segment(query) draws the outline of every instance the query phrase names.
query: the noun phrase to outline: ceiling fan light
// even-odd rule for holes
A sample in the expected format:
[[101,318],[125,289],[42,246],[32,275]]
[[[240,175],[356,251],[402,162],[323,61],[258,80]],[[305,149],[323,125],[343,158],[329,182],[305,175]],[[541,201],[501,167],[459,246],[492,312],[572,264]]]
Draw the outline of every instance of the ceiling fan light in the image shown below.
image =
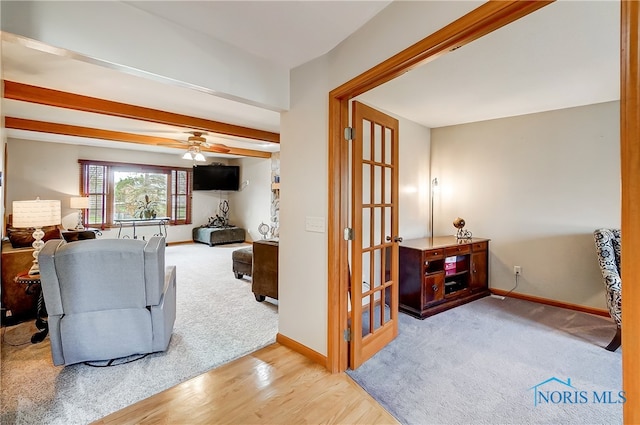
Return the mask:
[[199,152],[197,154],[196,152],[194,159],[196,160],[194,161],[199,161],[203,162],[206,161],[206,160],[203,154]]
[[[182,157],[182,159],[192,160],[193,158],[191,154],[191,152],[187,151]],[[196,159],[197,161],[197,158]]]

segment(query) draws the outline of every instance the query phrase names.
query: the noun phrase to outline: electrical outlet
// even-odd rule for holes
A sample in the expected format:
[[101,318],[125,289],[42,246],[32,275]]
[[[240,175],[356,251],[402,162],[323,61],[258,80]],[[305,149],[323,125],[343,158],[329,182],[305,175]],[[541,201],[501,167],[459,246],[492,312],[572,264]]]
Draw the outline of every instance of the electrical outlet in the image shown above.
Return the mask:
[[521,266],[514,266],[514,274],[516,275],[520,275],[522,274],[522,270]]

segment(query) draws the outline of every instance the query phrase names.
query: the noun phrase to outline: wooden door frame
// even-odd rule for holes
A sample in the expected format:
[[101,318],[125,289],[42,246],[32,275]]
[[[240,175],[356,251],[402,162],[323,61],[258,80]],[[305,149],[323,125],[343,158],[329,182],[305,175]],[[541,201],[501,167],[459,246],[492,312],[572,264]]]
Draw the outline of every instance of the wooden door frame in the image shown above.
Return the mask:
[[[623,255],[621,259],[622,282],[626,282],[623,305],[635,306],[640,304],[640,289],[637,282],[640,271],[640,262],[632,260],[640,257],[640,183],[640,48],[639,44],[640,34],[640,1],[621,1],[621,60],[620,64],[621,80],[620,130],[621,136],[621,180],[622,212],[621,227],[623,236],[621,240]],[[640,340],[635,333],[640,329],[640,310],[631,308],[622,308],[622,364],[623,388],[626,392],[627,401],[623,409],[623,423],[640,423],[640,368],[637,360],[640,356]]]
[[[394,78],[420,65],[424,64],[523,17],[553,2],[551,1],[490,1],[411,46],[329,92],[328,231],[328,333],[327,368],[334,373],[347,370],[347,344],[341,335],[347,326],[347,304],[348,270],[347,245],[343,238],[343,230],[348,224],[348,150],[343,135],[343,129],[349,125],[349,100]],[[633,218],[640,216],[640,78],[640,55],[639,38],[640,4],[636,1],[621,1],[621,111],[620,116],[621,146],[621,174],[623,250],[626,254],[623,258],[622,279],[628,283],[640,274],[640,265],[623,259],[640,256],[640,221]],[[634,360],[640,357],[640,339],[633,340],[630,330],[640,323],[640,311],[623,308],[623,387],[627,395],[624,411],[625,423],[640,423],[640,368]],[[640,304],[640,287],[631,283],[625,287],[625,304],[630,305]]]

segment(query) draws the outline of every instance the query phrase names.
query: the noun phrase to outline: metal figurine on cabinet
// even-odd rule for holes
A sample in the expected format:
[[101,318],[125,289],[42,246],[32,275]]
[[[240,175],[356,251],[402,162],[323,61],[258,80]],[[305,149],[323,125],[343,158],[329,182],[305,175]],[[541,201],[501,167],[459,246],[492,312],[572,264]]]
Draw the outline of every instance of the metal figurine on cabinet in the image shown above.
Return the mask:
[[469,231],[464,229],[465,223],[466,225],[465,220],[459,217],[457,217],[453,222],[454,228],[458,229],[456,233],[456,239],[471,239],[473,234]]

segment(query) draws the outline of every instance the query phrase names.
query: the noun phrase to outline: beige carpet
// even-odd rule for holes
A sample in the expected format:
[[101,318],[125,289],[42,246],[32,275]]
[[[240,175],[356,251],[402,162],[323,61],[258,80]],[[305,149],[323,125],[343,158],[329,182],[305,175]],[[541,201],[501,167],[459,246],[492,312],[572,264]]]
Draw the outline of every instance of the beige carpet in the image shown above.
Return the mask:
[[356,370],[347,373],[403,424],[419,425],[436,424],[622,424],[622,400],[618,394],[622,387],[621,349],[613,353],[604,349],[615,333],[615,324],[608,318],[511,298],[503,300],[487,297],[422,320],[399,314],[399,336]]
[[[3,329],[1,376],[1,409],[0,424],[86,424],[188,379],[274,342],[277,331],[277,301],[257,303],[251,291],[250,277],[237,281],[232,272],[231,252],[246,245],[236,244],[211,247],[203,244],[167,246],[166,263],[177,265],[177,317],[171,342],[167,352],[154,354],[136,362],[113,367],[97,368],[81,364],[64,367],[54,367],[51,362],[48,337],[43,343],[33,345],[28,341],[36,326],[29,322]],[[22,342],[26,345],[11,346]]]

